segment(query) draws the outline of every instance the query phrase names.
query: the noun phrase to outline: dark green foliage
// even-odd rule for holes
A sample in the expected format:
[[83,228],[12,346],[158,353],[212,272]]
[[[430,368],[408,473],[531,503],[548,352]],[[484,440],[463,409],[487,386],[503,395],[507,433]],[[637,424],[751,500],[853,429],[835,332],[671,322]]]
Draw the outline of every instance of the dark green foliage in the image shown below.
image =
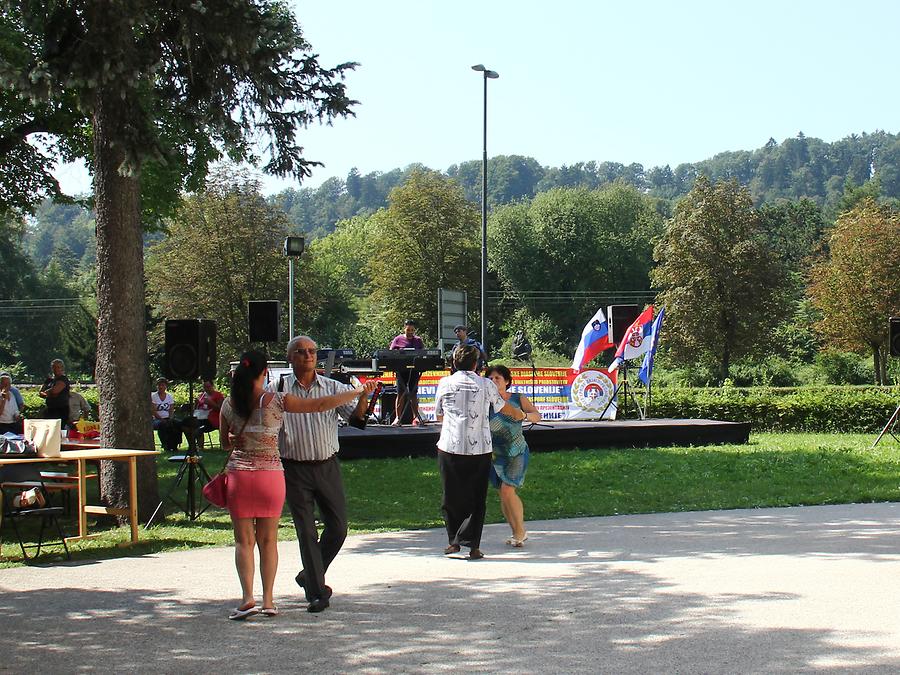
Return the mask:
[[655,388],[652,393],[652,416],[662,418],[700,418],[751,422],[755,431],[770,430],[782,432],[800,432],[877,433],[888,420],[900,401],[900,387],[843,387],[768,388],[764,387],[750,388],[724,387],[720,388]]
[[650,278],[660,291],[656,303],[666,307],[666,330],[673,359],[679,364],[718,363],[718,383],[729,377],[731,361],[764,348],[774,327],[773,319],[784,315],[789,303],[790,277],[766,237],[759,214],[753,207],[748,190],[733,179],[714,183],[700,176],[689,194],[678,202],[674,218],[668,221],[665,233],[655,247],[654,257],[658,264],[650,273]]
[[823,373],[828,384],[844,384],[859,385],[871,383],[873,379],[873,368],[857,354],[847,352],[825,351],[816,355],[815,362],[819,370]]

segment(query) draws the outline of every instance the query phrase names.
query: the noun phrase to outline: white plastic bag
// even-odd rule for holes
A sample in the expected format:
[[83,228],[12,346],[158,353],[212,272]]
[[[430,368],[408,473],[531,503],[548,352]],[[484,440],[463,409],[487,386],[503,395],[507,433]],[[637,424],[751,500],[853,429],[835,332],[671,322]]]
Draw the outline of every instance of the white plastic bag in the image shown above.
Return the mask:
[[61,457],[61,419],[25,419],[24,424],[24,437],[33,443],[37,450],[39,456],[46,457]]

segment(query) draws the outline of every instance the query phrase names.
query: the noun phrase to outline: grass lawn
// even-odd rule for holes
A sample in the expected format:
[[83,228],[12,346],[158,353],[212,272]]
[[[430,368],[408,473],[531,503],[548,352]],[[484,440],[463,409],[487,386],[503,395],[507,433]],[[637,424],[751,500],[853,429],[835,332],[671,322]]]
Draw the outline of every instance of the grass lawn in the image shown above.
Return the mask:
[[[868,449],[875,437],[870,435],[753,433],[749,444],[637,449],[587,449],[533,454],[521,496],[525,504],[526,520],[657,512],[886,501],[900,501],[900,445],[889,437],[874,450]],[[351,532],[362,532],[441,527],[440,482],[435,458],[403,459],[357,460],[343,463]],[[89,559],[142,554],[208,545],[227,545],[233,542],[228,514],[213,507],[193,523],[169,504],[167,521],[141,533],[141,543],[124,549],[117,544],[128,539],[127,528],[102,529],[109,518],[90,525],[91,532],[104,532],[102,537],[71,546],[74,558]],[[160,494],[165,494],[173,483],[177,467],[159,456]],[[5,533],[1,567],[20,564],[20,550],[9,539],[12,531]],[[487,522],[502,522],[497,496],[491,491],[488,498]],[[207,452],[204,462],[211,474],[219,469],[225,457],[221,451]],[[280,538],[295,538],[290,516],[282,517]],[[175,495],[183,502],[185,491],[182,487]],[[69,519],[64,525],[73,532],[75,524]]]

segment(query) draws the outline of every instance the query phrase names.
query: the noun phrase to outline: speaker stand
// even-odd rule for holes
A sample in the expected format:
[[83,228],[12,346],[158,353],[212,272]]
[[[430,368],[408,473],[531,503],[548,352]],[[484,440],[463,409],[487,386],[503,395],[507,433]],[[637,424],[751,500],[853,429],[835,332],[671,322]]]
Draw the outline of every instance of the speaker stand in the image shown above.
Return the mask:
[[898,406],[872,445],[870,449],[874,449],[885,435],[889,435],[900,444],[900,440],[894,432],[896,426],[900,420],[900,404]]
[[[186,454],[169,457],[169,461],[181,463],[174,482],[167,494],[161,499],[144,528],[150,528],[166,501],[170,501],[180,508],[191,521],[197,520],[211,505],[207,503],[202,509],[197,505],[200,494],[197,490],[211,480],[211,476],[203,464],[201,455],[197,452],[196,439],[196,425],[192,417],[182,421],[182,430],[188,438],[188,450]],[[173,495],[186,479],[186,499],[184,504],[176,500]]]
[[628,361],[626,360],[620,365],[619,370],[621,376],[618,380],[612,396],[601,414],[601,420],[613,403],[621,391],[622,393],[622,406],[616,405],[616,418],[620,412],[624,415],[629,409],[629,398],[637,410],[640,419],[642,420],[646,418],[644,410],[637,399],[628,383]]

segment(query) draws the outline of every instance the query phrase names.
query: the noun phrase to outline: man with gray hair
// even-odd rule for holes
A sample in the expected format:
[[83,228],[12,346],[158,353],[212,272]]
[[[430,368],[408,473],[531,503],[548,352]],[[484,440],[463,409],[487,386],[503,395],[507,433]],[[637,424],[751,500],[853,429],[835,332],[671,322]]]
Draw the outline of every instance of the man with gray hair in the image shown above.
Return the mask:
[[[325,584],[325,572],[340,550],[347,533],[346,498],[337,454],[339,447],[337,430],[339,416],[345,419],[364,419],[369,394],[373,387],[367,385],[357,402],[319,413],[285,413],[283,427],[278,439],[285,477],[286,497],[295,525],[303,568],[294,579],[304,590],[308,603],[307,612],[320,612],[329,606],[332,589]],[[350,386],[316,373],[317,345],[309,336],[296,336],[287,345],[287,360],[294,371],[269,385],[270,390],[287,392],[303,398],[323,397],[348,390]],[[315,516],[317,506],[324,526],[320,539],[317,532]]]

